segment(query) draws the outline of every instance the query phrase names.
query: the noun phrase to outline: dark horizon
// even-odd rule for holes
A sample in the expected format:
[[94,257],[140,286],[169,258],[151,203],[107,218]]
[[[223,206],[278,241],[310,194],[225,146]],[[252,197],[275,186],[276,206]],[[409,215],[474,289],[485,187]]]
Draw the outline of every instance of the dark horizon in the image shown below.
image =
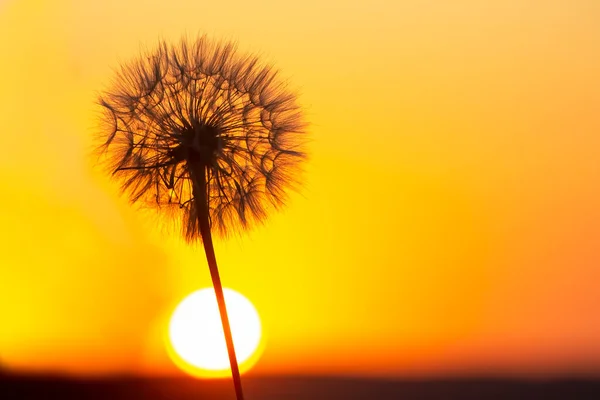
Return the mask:
[[[243,376],[243,384],[248,399],[274,400],[279,399],[301,400],[316,399],[384,400],[391,399],[422,400],[435,399],[456,400],[481,399],[600,399],[600,378],[577,378],[569,377],[550,379],[498,378],[482,377],[463,378],[409,379],[333,377],[304,376]],[[0,373],[0,398],[4,400],[21,399],[120,399],[164,400],[169,399],[207,399],[212,398],[235,399],[230,379],[209,379],[201,380],[188,377],[167,377],[149,378],[125,376],[109,378],[72,378],[38,374],[9,374],[5,371]]]

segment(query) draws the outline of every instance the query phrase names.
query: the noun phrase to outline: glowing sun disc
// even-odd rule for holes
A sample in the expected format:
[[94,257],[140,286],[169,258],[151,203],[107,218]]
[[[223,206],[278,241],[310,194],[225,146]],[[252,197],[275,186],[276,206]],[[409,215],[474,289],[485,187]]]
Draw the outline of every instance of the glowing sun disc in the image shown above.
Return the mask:
[[[168,334],[169,338],[168,347],[171,356],[176,364],[185,371],[195,376],[214,376],[225,375],[230,369],[228,356],[215,294],[211,287],[193,292],[181,301],[174,311],[170,320]],[[255,308],[247,298],[232,289],[224,288],[224,294],[231,327],[236,356],[242,372],[250,368],[256,359],[256,353],[261,341],[261,325],[259,316]]]

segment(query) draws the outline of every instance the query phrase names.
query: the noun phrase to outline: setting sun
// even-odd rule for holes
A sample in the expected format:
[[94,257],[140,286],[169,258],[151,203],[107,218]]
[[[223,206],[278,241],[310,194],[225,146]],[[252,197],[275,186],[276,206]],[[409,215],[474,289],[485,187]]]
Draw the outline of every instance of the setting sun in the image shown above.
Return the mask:
[[[213,288],[206,288],[193,292],[181,301],[172,314],[169,325],[167,346],[173,360],[179,367],[189,374],[200,377],[228,376],[230,372],[229,361],[215,294]],[[231,289],[225,288],[224,294],[232,329],[232,333],[238,361],[242,372],[247,371],[254,363],[259,355],[257,350],[261,341],[261,325],[258,313],[250,301],[241,294]]]

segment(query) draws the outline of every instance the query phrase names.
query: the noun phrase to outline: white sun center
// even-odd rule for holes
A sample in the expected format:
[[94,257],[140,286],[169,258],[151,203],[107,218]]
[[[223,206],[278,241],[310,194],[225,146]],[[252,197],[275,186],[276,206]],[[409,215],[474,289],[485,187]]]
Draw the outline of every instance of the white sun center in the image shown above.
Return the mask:
[[[172,315],[169,326],[170,349],[175,362],[181,368],[194,375],[211,375],[211,371],[228,371],[230,367],[222,326],[215,294],[211,287],[194,292],[185,298],[176,308]],[[255,353],[260,343],[261,337],[261,324],[257,311],[248,299],[236,291],[225,288],[224,295],[232,332],[233,340],[237,359],[242,372],[252,366],[243,364]]]

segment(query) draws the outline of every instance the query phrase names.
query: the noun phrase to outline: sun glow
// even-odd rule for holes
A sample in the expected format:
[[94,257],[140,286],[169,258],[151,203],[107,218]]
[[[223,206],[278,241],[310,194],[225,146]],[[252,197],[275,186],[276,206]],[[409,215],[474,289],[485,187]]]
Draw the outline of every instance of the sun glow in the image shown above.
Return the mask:
[[[206,288],[194,292],[181,301],[172,314],[169,325],[167,347],[172,358],[176,365],[189,374],[200,377],[211,377],[226,376],[230,374],[229,361],[215,294],[213,288]],[[235,350],[241,372],[245,372],[253,366],[260,354],[259,347],[261,343],[261,325],[259,316],[255,308],[248,299],[236,291],[225,288],[224,295],[231,326]]]

